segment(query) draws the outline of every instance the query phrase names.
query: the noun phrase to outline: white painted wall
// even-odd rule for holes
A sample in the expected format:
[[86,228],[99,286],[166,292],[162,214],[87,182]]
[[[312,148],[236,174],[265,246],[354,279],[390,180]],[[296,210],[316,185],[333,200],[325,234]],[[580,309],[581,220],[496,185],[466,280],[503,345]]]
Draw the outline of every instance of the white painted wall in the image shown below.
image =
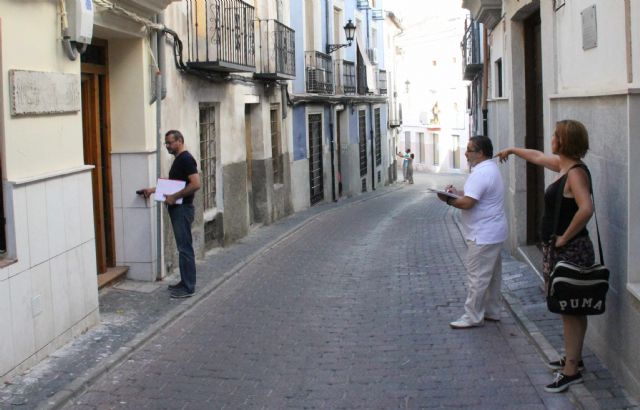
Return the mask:
[[[4,142],[3,175],[7,180],[15,180],[44,174],[54,170],[63,170],[83,165],[82,132],[80,112],[55,115],[24,116],[14,117],[10,115],[10,93],[8,71],[12,69],[51,72],[71,73],[79,76],[79,62],[71,62],[64,55],[60,39],[56,2],[0,2],[1,30],[2,44],[1,49],[2,73],[2,113],[4,129],[2,133]],[[30,29],[25,32],[26,25]]]

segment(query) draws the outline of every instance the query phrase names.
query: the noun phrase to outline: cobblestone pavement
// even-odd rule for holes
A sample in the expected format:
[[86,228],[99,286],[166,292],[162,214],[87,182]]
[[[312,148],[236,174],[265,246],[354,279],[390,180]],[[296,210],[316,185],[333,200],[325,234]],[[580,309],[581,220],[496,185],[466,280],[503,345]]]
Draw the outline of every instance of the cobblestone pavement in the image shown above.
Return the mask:
[[90,384],[86,393],[73,399],[66,408],[75,409],[144,408],[195,409],[240,408],[488,408],[631,408],[633,403],[592,353],[586,356],[585,385],[572,386],[570,394],[546,394],[541,388],[552,378],[543,361],[560,351],[562,342],[559,320],[546,312],[537,276],[529,266],[505,255],[503,296],[507,302],[501,322],[470,330],[450,330],[447,324],[461,313],[465,294],[462,258],[466,249],[455,222],[458,214],[425,193],[426,188],[461,182],[462,177],[416,173],[416,185],[386,188],[351,199],[315,207],[255,231],[238,243],[211,253],[199,265],[199,296],[183,302],[169,300],[164,283],[142,284],[128,282],[100,293],[102,324],[0,389],[0,409],[56,407]]
[[370,409],[446,407],[475,408],[573,408],[568,396],[542,393],[542,383],[552,378],[532,344],[505,310],[500,323],[469,330],[451,330],[447,324],[461,313],[465,295],[464,272],[461,257],[465,247],[451,218],[451,210],[416,186],[323,215],[250,263],[226,283],[161,332],[67,407],[71,409],[120,408],[273,408],[359,408]]

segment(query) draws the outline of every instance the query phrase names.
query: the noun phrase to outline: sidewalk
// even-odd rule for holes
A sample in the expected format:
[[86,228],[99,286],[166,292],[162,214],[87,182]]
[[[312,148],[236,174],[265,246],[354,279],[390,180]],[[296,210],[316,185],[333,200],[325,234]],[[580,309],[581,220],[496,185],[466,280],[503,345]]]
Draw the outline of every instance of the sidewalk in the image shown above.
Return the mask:
[[[0,388],[0,409],[58,408],[83,391],[85,387],[126,359],[130,353],[166,326],[181,316],[252,260],[266,252],[293,233],[303,228],[321,214],[346,206],[350,206],[401,189],[422,190],[427,187],[440,186],[449,179],[460,180],[460,176],[439,176],[418,174],[414,186],[397,185],[378,189],[355,198],[317,206],[284,219],[272,225],[253,229],[249,235],[237,243],[208,253],[205,260],[199,262],[199,290],[197,296],[185,301],[170,300],[166,289],[167,282],[145,283],[126,281],[100,292],[101,324],[51,356],[24,374],[12,379],[12,384]],[[507,306],[528,336],[546,359],[555,359],[562,348],[561,324],[557,316],[547,313],[539,278],[530,266],[505,254],[503,268],[503,294]],[[620,409],[637,407],[593,354],[587,348],[584,358],[587,370],[584,384],[573,386],[568,393],[579,407],[589,409]],[[458,210],[446,213],[451,222],[451,235],[458,235],[457,227]],[[545,374],[545,380],[533,381],[541,385],[548,382],[549,375]],[[450,250],[462,254],[465,248]]]

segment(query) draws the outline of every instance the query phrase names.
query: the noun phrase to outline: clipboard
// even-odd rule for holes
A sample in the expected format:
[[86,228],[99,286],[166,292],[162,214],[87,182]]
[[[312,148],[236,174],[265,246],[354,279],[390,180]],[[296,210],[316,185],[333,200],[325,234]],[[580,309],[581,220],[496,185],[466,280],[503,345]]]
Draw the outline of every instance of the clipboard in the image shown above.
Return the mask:
[[451,198],[460,198],[460,195],[459,195],[449,192],[442,190],[427,188],[429,192],[439,194],[441,194]]
[[[159,178],[157,181],[155,194],[154,195],[154,200],[161,202],[165,202],[165,196],[168,195],[173,194],[181,190],[186,186],[186,182],[181,180],[165,179]],[[182,204],[184,198],[180,198],[176,200],[176,204]]]

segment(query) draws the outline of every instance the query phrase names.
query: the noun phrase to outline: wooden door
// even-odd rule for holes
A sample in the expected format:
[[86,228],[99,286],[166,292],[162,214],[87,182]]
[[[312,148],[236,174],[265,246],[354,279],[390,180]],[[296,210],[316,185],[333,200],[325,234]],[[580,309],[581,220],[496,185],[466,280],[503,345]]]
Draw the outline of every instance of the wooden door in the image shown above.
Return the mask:
[[114,267],[116,261],[113,217],[110,148],[108,79],[106,61],[106,44],[89,46],[88,52],[83,56],[81,68],[82,72],[81,79],[83,134],[84,158],[85,164],[94,166],[92,173],[93,200],[96,253],[96,259],[98,274],[105,273],[109,267]]
[[[541,21],[539,12],[536,12],[524,22],[525,40],[525,82],[526,104],[526,127],[525,148],[544,151],[543,118],[542,62],[541,53]],[[536,244],[540,243],[539,232],[539,226],[544,206],[544,172],[542,167],[528,163],[526,170],[527,216],[527,244]]]

